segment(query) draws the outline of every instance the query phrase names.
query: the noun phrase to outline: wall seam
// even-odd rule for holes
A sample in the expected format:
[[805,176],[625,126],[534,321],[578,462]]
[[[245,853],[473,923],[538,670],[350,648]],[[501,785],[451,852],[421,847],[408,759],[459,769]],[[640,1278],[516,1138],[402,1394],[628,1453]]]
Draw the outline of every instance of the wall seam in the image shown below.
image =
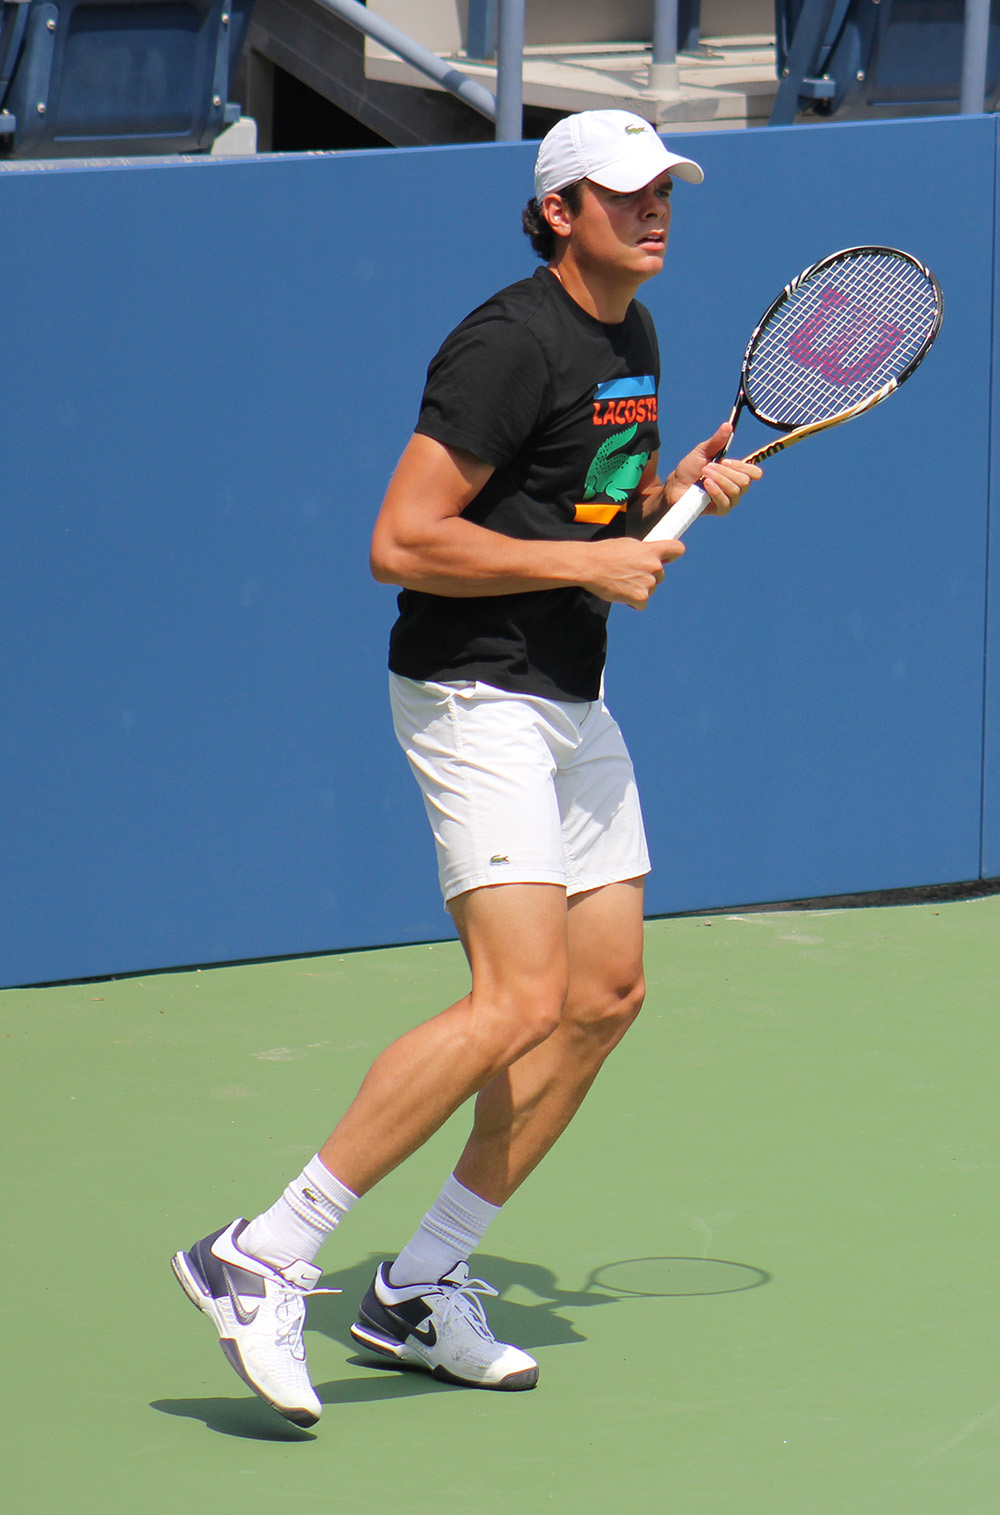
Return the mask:
[[998,241],[998,206],[1000,202],[1000,122],[994,117],[994,171],[992,237],[992,277],[990,320],[990,365],[988,377],[987,402],[988,427],[987,436],[984,602],[980,794],[979,877],[986,877],[987,819],[987,790],[989,750],[991,594],[991,530],[994,506],[993,491],[993,462],[996,419],[994,412],[995,400],[995,376],[998,357],[997,315]]

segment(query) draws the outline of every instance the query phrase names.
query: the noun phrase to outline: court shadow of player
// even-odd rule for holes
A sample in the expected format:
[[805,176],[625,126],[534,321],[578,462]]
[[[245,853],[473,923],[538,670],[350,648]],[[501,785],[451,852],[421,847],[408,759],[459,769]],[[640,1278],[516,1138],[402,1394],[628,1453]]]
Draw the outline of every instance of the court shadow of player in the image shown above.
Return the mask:
[[[284,1421],[276,1411],[248,1391],[246,1398],[163,1399],[151,1402],[150,1408],[162,1413],[201,1421],[207,1429],[222,1435],[251,1440],[290,1443],[316,1440],[315,1433]],[[373,1363],[366,1358],[363,1365],[389,1368],[390,1372],[370,1378],[335,1380],[313,1386],[322,1405],[357,1404],[408,1398],[425,1393],[462,1392],[461,1388],[444,1384],[422,1373],[401,1373],[387,1364]],[[362,1360],[351,1356],[348,1361],[357,1365]]]
[[[668,1257],[621,1259],[602,1264],[591,1272],[580,1290],[563,1289],[553,1272],[543,1265],[479,1253],[473,1260],[473,1276],[484,1276],[499,1293],[499,1298],[486,1300],[491,1327],[498,1339],[512,1341],[527,1350],[587,1340],[577,1321],[562,1313],[621,1303],[629,1299],[647,1299],[730,1293],[757,1287],[769,1281],[769,1274],[754,1266],[720,1259]],[[355,1345],[349,1331],[359,1304],[382,1257],[375,1255],[326,1280],[342,1290],[341,1295],[317,1296],[310,1303],[308,1329],[319,1331],[353,1350]],[[351,1360],[396,1371],[392,1365],[365,1353]]]
[[312,1432],[295,1426],[281,1418],[272,1408],[254,1395],[243,1398],[209,1397],[197,1399],[164,1399],[151,1402],[150,1408],[165,1414],[202,1421],[206,1428],[220,1434],[245,1439],[278,1442],[307,1442],[317,1439]]
[[[586,1340],[570,1321],[558,1313],[560,1307],[610,1303],[610,1296],[561,1290],[552,1271],[538,1264],[518,1262],[485,1254],[477,1254],[472,1265],[473,1276],[486,1278],[500,1293],[498,1299],[484,1298],[491,1328],[499,1339],[512,1341],[525,1348],[567,1344]],[[349,1330],[357,1315],[357,1309],[370,1284],[374,1271],[387,1254],[373,1254],[370,1258],[322,1280],[344,1291],[339,1295],[317,1296],[310,1301],[307,1329],[321,1332],[358,1354],[351,1360],[386,1369],[398,1376],[398,1366],[358,1351]],[[534,1296],[525,1303],[524,1295]]]

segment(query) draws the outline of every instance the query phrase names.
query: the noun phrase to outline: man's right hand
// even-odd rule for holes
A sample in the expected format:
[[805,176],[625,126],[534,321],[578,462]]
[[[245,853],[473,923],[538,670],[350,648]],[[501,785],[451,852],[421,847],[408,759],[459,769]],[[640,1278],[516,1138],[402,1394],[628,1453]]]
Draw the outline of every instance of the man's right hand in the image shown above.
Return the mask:
[[614,538],[587,544],[589,576],[583,586],[598,597],[612,603],[621,603],[638,610],[644,609],[663,578],[665,565],[683,556],[685,548],[679,541],[668,539],[651,543],[632,538]]

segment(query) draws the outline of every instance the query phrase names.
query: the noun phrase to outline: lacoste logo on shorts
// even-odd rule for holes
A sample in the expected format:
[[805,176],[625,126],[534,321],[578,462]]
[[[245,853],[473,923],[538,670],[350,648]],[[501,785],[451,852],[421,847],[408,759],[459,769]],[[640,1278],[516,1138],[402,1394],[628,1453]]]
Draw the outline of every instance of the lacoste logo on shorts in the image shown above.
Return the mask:
[[510,860],[508,855],[504,855],[494,854],[489,860],[490,867],[509,865]]

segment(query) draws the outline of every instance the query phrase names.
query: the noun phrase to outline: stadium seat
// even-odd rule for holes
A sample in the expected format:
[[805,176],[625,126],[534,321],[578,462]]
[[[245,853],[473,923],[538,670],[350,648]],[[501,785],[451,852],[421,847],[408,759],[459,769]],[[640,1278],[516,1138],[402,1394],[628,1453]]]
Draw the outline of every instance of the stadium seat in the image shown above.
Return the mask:
[[[831,7],[830,0],[776,0],[777,69],[781,83],[770,121],[772,125],[790,124],[799,115],[808,114],[845,120],[952,114],[959,108],[965,11],[964,0],[835,0]],[[1000,80],[1000,6],[992,4],[986,86],[986,110],[996,110]]]
[[0,0],[0,158],[56,158],[90,156],[133,156],[207,151],[224,127],[239,118],[239,107],[228,103],[229,85],[245,36],[253,0]]

